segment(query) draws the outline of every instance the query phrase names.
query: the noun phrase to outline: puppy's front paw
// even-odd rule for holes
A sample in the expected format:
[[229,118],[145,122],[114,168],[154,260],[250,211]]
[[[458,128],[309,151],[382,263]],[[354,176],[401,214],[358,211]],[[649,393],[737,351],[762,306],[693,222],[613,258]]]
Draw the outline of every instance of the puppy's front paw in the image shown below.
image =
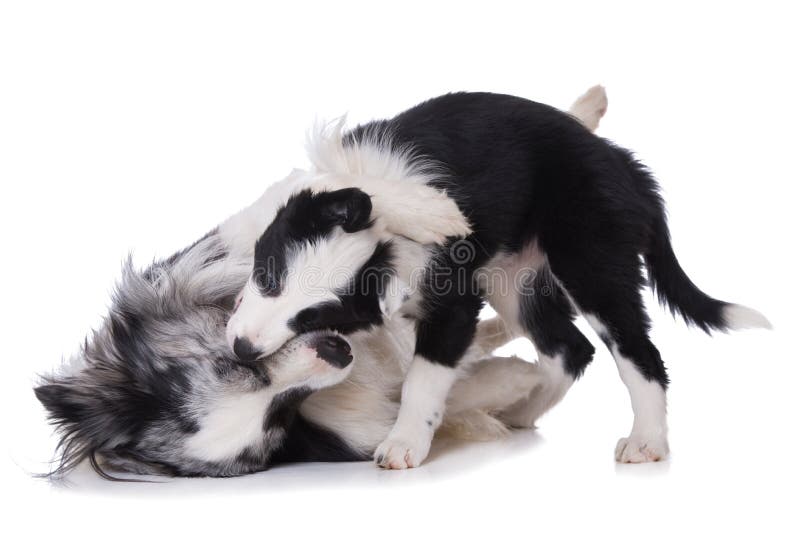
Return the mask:
[[374,461],[378,466],[389,469],[404,469],[418,467],[425,459],[428,455],[431,443],[430,439],[396,437],[390,435],[384,442],[379,445],[374,454]]
[[666,438],[655,436],[653,437],[632,435],[627,438],[623,438],[619,440],[615,450],[615,458],[617,462],[624,463],[641,463],[654,462],[666,459],[669,452],[668,444]]
[[[422,244],[444,244],[450,237],[461,238],[468,236],[472,231],[468,220],[462,213],[453,199],[449,197],[444,193],[427,186],[416,185],[412,191],[407,191],[405,195],[400,195],[392,199],[386,199],[386,203],[391,203],[394,212],[387,209],[381,210],[385,215],[388,230],[392,232]],[[378,199],[380,204],[384,199]]]
[[427,241],[443,245],[449,237],[463,238],[472,233],[469,222],[452,199],[444,194],[440,194],[428,201],[427,211],[421,213],[418,223],[423,233],[430,234]]

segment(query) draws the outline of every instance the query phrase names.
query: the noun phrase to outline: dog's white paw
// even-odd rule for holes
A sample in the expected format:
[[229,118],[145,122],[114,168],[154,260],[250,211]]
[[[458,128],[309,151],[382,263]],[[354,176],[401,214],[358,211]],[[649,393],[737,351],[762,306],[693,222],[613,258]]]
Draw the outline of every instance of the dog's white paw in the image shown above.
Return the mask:
[[426,186],[419,186],[402,198],[394,199],[395,209],[399,209],[402,213],[390,215],[387,219],[387,229],[392,232],[422,244],[443,244],[451,237],[463,238],[472,232],[469,222],[452,199],[442,192]]
[[425,459],[429,452],[431,444],[431,438],[420,438],[394,436],[390,435],[384,442],[379,445],[375,452],[374,457],[375,462],[378,466],[389,469],[404,469],[418,467]]
[[469,235],[472,231],[468,221],[453,200],[443,195],[434,201],[431,207],[431,213],[424,214],[424,224],[432,237],[434,243],[443,244],[449,237],[459,238],[463,238]]
[[617,462],[624,463],[641,463],[654,462],[666,459],[669,452],[668,444],[666,438],[655,436],[639,436],[631,435],[630,437],[620,439],[617,444],[615,451],[615,458]]

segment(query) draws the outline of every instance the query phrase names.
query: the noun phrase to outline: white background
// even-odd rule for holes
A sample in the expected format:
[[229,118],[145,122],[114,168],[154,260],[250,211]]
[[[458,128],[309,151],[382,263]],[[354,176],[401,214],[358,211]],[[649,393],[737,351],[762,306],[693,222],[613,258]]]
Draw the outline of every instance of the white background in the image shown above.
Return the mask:
[[[797,16],[790,12],[793,3],[758,2],[748,9],[735,3],[592,6],[494,2],[442,4],[431,2],[244,3],[240,2],[2,2],[0,9],[0,163],[2,235],[2,445],[0,449],[3,519],[7,531],[156,532],[176,527],[187,531],[272,532],[318,528],[354,531],[552,530],[674,532],[678,529],[797,531],[798,460],[798,374],[796,253],[799,111]],[[650,466],[617,466],[612,459],[613,446],[629,429],[631,415],[626,392],[603,345],[580,323],[599,347],[595,362],[562,404],[543,420],[537,432],[519,433],[506,442],[444,448],[418,470],[383,473],[369,464],[286,466],[259,475],[229,480],[178,480],[160,484],[113,484],[81,468],[66,487],[32,479],[27,472],[44,469],[55,444],[31,390],[37,373],[49,371],[74,351],[103,314],[123,256],[131,249],[138,265],[179,249],[258,196],[267,185],[303,163],[304,130],[316,116],[333,117],[349,110],[351,123],[389,116],[421,100],[450,90],[486,90],[511,93],[563,107],[595,82],[607,85],[611,105],[599,133],[635,150],[657,173],[669,206],[676,253],[697,284],[712,295],[754,306],[770,316],[776,330],[709,337],[675,322],[653,304],[654,336],[674,380],[669,394],[672,460]],[[533,358],[530,347],[519,343],[521,353]]]

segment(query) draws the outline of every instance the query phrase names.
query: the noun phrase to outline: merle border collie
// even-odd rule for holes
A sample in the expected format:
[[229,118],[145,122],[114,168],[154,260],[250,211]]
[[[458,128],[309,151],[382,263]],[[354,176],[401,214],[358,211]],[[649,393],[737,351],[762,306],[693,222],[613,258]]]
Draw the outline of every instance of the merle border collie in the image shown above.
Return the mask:
[[[351,231],[368,223],[353,217],[352,188],[355,184],[369,192],[370,230],[406,243],[443,243],[447,236],[467,235],[470,227],[454,201],[426,183],[427,173],[418,180],[392,180],[396,173],[408,177],[413,154],[402,160],[381,157],[374,161],[390,179],[332,176],[321,181],[299,170],[267,189],[260,199],[187,248],[140,271],[127,262],[107,317],[69,364],[43,379],[35,391],[60,435],[57,465],[50,475],[64,475],[86,459],[100,475],[116,480],[108,471],[185,476],[229,476],[260,471],[280,462],[353,460],[368,459],[393,428],[400,408],[401,388],[411,366],[415,340],[414,321],[384,307],[382,324],[367,328],[360,322],[348,328],[309,330],[295,336],[263,358],[238,358],[225,338],[226,324],[253,269],[253,244],[292,195],[307,188],[345,187],[329,196],[315,197],[326,201],[296,228],[308,232],[308,226],[324,227],[334,221]],[[545,384],[541,366],[515,358],[489,357],[491,351],[514,337],[500,318],[479,323],[442,410],[425,423],[430,429],[440,425],[452,435],[470,439],[491,439],[504,435],[515,423],[513,407]],[[590,129],[595,129],[607,106],[604,90],[594,87],[574,104],[570,111]],[[434,171],[417,161],[413,169]],[[285,242],[296,244],[289,228]],[[342,292],[342,301],[359,298]]]
[[[401,406],[393,429],[376,450],[373,458],[380,467],[403,469],[423,463],[467,350],[475,336],[479,311],[487,301],[515,335],[527,336],[536,347],[545,382],[504,414],[506,423],[527,428],[562,398],[593,358],[594,347],[572,322],[580,312],[610,350],[630,395],[634,416],[631,433],[616,444],[615,459],[628,463],[659,461],[668,455],[666,408],[667,373],[662,358],[648,335],[650,322],[643,303],[644,267],[660,300],[690,323],[706,331],[770,326],[765,317],[752,309],[711,298],[694,285],[679,264],[671,244],[663,200],[652,174],[631,152],[597,136],[570,114],[515,96],[486,93],[455,93],[428,100],[388,120],[373,121],[345,133],[340,124],[317,133],[310,150],[313,167],[305,179],[324,183],[294,194],[257,241],[252,279],[227,327],[228,344],[242,361],[257,361],[299,334],[329,328],[348,333],[382,324],[384,317],[396,314],[414,319],[416,336],[412,362],[403,385]],[[428,184],[454,200],[468,219],[471,233],[440,245],[425,245],[406,239],[387,240],[384,231],[371,223],[371,190],[335,189],[330,184],[362,184],[375,190],[391,182]],[[350,281],[359,280],[357,292],[348,291]],[[497,288],[495,273],[507,282]]]

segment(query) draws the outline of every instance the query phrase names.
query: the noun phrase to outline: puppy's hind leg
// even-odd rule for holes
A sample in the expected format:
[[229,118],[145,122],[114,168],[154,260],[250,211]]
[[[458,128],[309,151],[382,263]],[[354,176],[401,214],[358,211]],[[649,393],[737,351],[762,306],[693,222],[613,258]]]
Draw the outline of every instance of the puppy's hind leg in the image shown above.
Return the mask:
[[622,250],[599,259],[586,254],[566,255],[560,250],[550,254],[551,266],[556,275],[570,290],[570,294],[611,352],[617,365],[620,376],[629,391],[634,418],[630,436],[619,440],[615,453],[616,460],[625,463],[641,463],[665,459],[668,453],[666,406],[667,373],[659,352],[649,338],[649,321],[640,291],[644,283],[640,259],[637,254]]
[[574,309],[566,294],[551,275],[547,266],[543,265],[519,297],[518,321],[525,330],[536,347],[539,356],[538,371],[543,378],[540,384],[532,390],[528,396],[498,415],[508,425],[521,428],[533,428],[538,419],[563,399],[569,389],[591,361],[594,353],[594,347],[573,323]]

